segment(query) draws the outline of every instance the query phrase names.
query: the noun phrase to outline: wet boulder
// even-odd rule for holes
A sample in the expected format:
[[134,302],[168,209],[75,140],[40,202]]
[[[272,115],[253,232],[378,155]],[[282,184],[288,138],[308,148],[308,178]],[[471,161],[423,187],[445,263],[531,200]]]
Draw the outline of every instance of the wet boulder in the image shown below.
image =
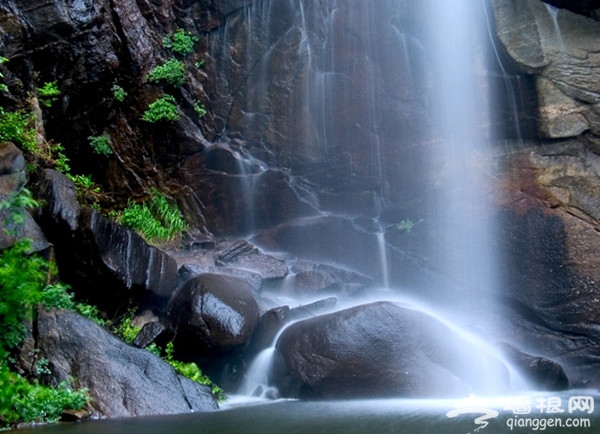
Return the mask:
[[358,292],[366,287],[370,286],[373,282],[370,278],[350,270],[325,264],[317,264],[303,261],[295,264],[292,268],[293,273],[286,281],[286,289],[293,292],[296,297],[313,297],[318,294],[327,293],[353,293]]
[[92,321],[66,310],[48,310],[40,309],[37,324],[37,343],[40,354],[48,360],[51,373],[51,381],[56,384],[75,379],[77,387],[87,388],[92,400],[92,405],[103,417],[124,417],[175,414],[214,410],[218,406],[208,387],[194,382],[178,375],[170,365],[148,351],[130,346],[111,335]]
[[254,333],[259,319],[259,312],[258,305],[252,293],[252,288],[245,280],[230,276],[206,273],[191,279],[174,294],[167,309],[167,318],[176,335],[175,347],[184,352],[184,356],[193,358],[235,352],[242,349],[247,345]]
[[37,195],[44,205],[39,211],[36,217],[50,238],[55,241],[61,237],[68,236],[69,232],[76,230],[78,223],[80,212],[80,207],[76,198],[76,192],[74,183],[65,175],[53,169],[44,169],[39,175],[34,187]]
[[262,252],[253,245],[243,240],[239,240],[230,245],[223,248],[217,255],[217,263],[229,269],[251,270],[263,279],[279,279],[285,277],[289,271],[287,265],[283,259]]
[[503,363],[435,319],[421,312],[386,302],[378,302],[348,309],[298,322],[287,327],[277,342],[272,381],[283,396],[310,399],[343,399],[377,397],[444,397],[505,391],[508,386],[508,372]]
[[502,344],[500,348],[502,352],[506,357],[528,380],[532,382],[536,390],[566,390],[569,386],[569,380],[565,371],[559,363],[544,357],[531,355],[521,351],[509,344]]

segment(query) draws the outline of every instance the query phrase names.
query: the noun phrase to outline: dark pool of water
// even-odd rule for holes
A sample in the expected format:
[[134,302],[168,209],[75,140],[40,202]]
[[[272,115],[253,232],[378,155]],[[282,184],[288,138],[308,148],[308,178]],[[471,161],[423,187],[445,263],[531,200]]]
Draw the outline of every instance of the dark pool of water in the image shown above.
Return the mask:
[[[430,401],[408,400],[377,400],[309,402],[287,401],[248,403],[239,406],[231,404],[216,412],[199,414],[90,421],[73,424],[61,424],[21,430],[20,433],[45,434],[113,434],[157,434],[161,433],[186,434],[321,434],[384,434],[388,433],[433,434],[437,433],[456,434],[535,433],[539,432],[567,434],[576,433],[600,433],[600,409],[596,410],[594,406],[595,400],[576,399],[579,394],[556,396],[550,394],[538,395],[501,402],[488,402],[456,400]],[[475,419],[480,417],[486,419],[477,424]]]

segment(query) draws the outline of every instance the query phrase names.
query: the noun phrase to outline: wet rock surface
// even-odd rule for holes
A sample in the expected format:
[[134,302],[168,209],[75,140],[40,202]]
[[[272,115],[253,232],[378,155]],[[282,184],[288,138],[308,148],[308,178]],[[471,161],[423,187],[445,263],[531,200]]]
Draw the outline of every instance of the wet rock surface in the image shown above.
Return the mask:
[[51,379],[55,384],[75,378],[77,387],[87,388],[93,400],[91,405],[104,417],[125,417],[173,414],[215,410],[218,406],[208,387],[193,382],[177,375],[171,366],[156,356],[147,351],[127,345],[104,330],[93,322],[69,311],[56,310],[48,311],[41,309],[38,314],[37,329],[37,348],[48,360],[52,374]]
[[494,380],[508,388],[508,372],[502,363],[476,349],[436,320],[423,313],[384,302],[380,302],[356,307],[298,322],[286,328],[277,343],[273,381],[284,397],[315,398],[339,398],[402,396],[409,397],[459,396],[469,392],[480,393],[485,391],[477,389]]
[[61,173],[51,170],[45,170],[35,186],[36,192],[43,200],[43,204],[36,217],[53,244],[62,279],[73,286],[76,294],[81,298],[89,301],[112,313],[116,312],[130,301],[140,302],[145,299],[153,304],[165,304],[177,285],[177,264],[175,260],[160,249],[149,245],[136,233],[106,218],[95,210],[88,208],[81,209],[76,200],[73,182]]
[[176,331],[176,345],[190,356],[194,354],[198,357],[205,358],[211,354],[217,355],[243,349],[247,345],[253,334],[258,323],[259,315],[258,305],[252,293],[252,289],[244,280],[229,276],[213,274],[203,274],[188,281],[173,297],[169,304],[167,311],[167,317],[171,327]]

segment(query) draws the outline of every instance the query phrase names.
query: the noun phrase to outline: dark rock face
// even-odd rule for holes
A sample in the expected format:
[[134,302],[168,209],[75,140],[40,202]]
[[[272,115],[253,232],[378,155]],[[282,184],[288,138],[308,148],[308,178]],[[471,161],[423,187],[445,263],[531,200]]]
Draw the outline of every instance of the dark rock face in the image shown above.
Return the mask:
[[[493,376],[506,386],[508,380],[506,368],[497,360],[483,354],[480,349],[476,349],[436,320],[422,313],[384,302],[356,307],[292,324],[284,331],[277,344],[276,350],[277,354],[273,382],[284,396],[306,398],[419,397],[452,396],[468,393],[490,384]],[[491,370],[484,369],[491,366]]]
[[499,38],[513,60],[525,71],[534,75],[537,89],[539,112],[539,129],[542,136],[550,138],[561,138],[578,136],[586,131],[591,131],[597,136],[600,132],[598,128],[598,116],[594,109],[595,105],[600,99],[600,88],[595,77],[600,69],[600,61],[595,54],[599,41],[600,23],[565,10],[559,10],[555,17],[539,0],[528,0],[524,2],[509,0],[492,0],[497,23]]
[[62,236],[68,236],[68,233],[77,229],[79,223],[80,207],[76,199],[76,195],[74,183],[63,174],[55,170],[47,169],[40,174],[35,187],[40,198],[43,202],[44,206],[38,217],[45,229],[50,235],[52,239],[58,239]]
[[217,409],[217,404],[208,387],[200,385],[177,375],[171,366],[148,351],[130,346],[117,339],[91,321],[69,311],[52,310],[48,312],[42,309],[39,313],[37,322],[38,348],[49,361],[52,372],[52,379],[56,384],[75,378],[77,387],[88,388],[93,400],[92,405],[104,417],[124,417],[188,413],[194,411],[207,411]]
[[[80,223],[74,238],[76,249],[76,255],[70,260],[70,264],[79,264],[73,269],[72,279],[83,286],[85,280],[89,286],[90,276],[97,275],[97,282],[116,295],[123,292],[139,296],[147,292],[159,297],[168,298],[175,289],[177,282],[177,266],[175,260],[157,248],[150,246],[137,234],[107,219],[94,210],[84,209],[81,213]],[[106,302],[106,293],[99,297],[99,303]],[[92,292],[88,292],[89,298],[96,298]],[[62,260],[68,260],[63,256]]]
[[65,176],[53,170],[45,170],[36,185],[39,196],[44,199],[44,205],[37,217],[55,248],[57,261],[62,279],[73,286],[79,297],[86,299],[113,313],[123,306],[124,302],[133,299],[152,298],[163,299],[164,305],[177,285],[177,265],[175,260],[157,248],[150,246],[136,233],[107,219],[93,209],[80,209],[75,198],[74,184]]
[[253,296],[251,286],[243,280],[230,276],[211,274],[204,274],[191,279],[180,289],[175,293],[167,309],[167,316],[176,334],[176,347],[181,349],[186,357],[195,358],[205,358],[210,355],[217,356],[241,350],[247,345],[253,334],[258,323],[259,315],[258,306]]

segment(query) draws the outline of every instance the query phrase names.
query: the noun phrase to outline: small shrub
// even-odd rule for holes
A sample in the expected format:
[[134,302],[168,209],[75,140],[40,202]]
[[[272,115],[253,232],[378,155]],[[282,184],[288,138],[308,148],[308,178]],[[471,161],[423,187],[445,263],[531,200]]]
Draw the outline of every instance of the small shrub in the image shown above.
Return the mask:
[[0,106],[0,142],[5,141],[9,141],[14,143],[19,146],[24,150],[32,152],[35,151],[37,145],[36,134],[34,126],[34,116],[30,113],[21,110],[5,112]]
[[30,191],[23,187],[20,191],[11,195],[6,199],[0,202],[0,210],[4,209],[8,209],[8,215],[3,223],[5,227],[4,230],[9,233],[25,222],[25,214],[24,210],[37,208],[39,204],[32,196]]
[[74,310],[75,304],[72,294],[68,292],[69,287],[60,283],[47,285],[42,291],[40,302],[46,309],[56,308],[57,309],[65,309]]
[[109,136],[105,134],[98,136],[89,136],[88,138],[90,146],[91,146],[96,154],[106,156],[113,154],[113,150],[112,150]]
[[180,117],[179,111],[175,103],[175,98],[170,95],[165,95],[152,103],[151,103],[142,118],[145,121],[153,123],[164,121],[177,121]]
[[97,324],[102,327],[106,327],[107,321],[103,316],[100,311],[96,306],[83,303],[75,303],[73,310],[80,315],[89,319],[93,321]]
[[177,373],[196,382],[211,387],[211,392],[219,401],[223,401],[225,397],[223,390],[213,382],[210,378],[203,374],[201,370],[196,363],[191,362],[187,363],[175,360],[173,356],[174,352],[174,347],[173,342],[169,342],[166,347],[166,355],[162,358],[173,367]]
[[204,105],[200,103],[196,102],[194,105],[194,109],[197,114],[200,118],[204,117],[207,113],[207,112]]
[[0,425],[6,427],[24,422],[57,422],[64,409],[81,409],[88,403],[87,390],[74,391],[67,383],[63,383],[57,387],[44,386],[36,382],[31,383],[16,373],[9,370],[6,365],[0,365],[0,382],[3,386],[0,390]]
[[174,52],[183,56],[193,53],[195,43],[198,42],[198,38],[188,31],[182,30],[184,29],[180,29],[170,35],[166,35],[163,39],[163,47],[170,49]]
[[[0,84],[0,91],[3,92],[8,92],[8,88],[5,84],[1,83]],[[8,59],[4,57],[0,56],[0,65],[8,61]],[[4,77],[4,76],[1,72],[0,74],[0,79],[3,79]]]
[[58,98],[62,94],[58,88],[57,83],[58,82],[55,81],[51,82],[46,82],[42,88],[37,88],[38,93],[43,101],[43,103],[46,107],[50,107]]
[[[45,284],[46,277],[49,270],[47,262],[38,256],[30,254],[31,244],[29,240],[24,239],[17,241],[12,247],[0,250],[0,331],[0,365],[5,360],[10,350],[18,345],[25,336],[25,329],[23,322],[33,316],[32,308],[41,300],[41,291]],[[26,209],[36,207],[37,203],[32,198],[28,190],[23,189],[20,193],[0,203],[0,209],[9,209],[9,214],[7,224],[13,230],[24,222]]]
[[187,226],[181,215],[177,206],[170,203],[164,195],[154,190],[151,197],[148,201],[141,203],[130,203],[123,211],[118,219],[121,224],[130,228],[138,233],[150,243],[156,243],[170,241],[181,235],[182,232]]
[[176,59],[170,59],[163,64],[155,67],[146,76],[146,81],[155,83],[163,81],[177,87],[181,86],[185,83],[186,75],[185,65],[183,62]]
[[120,85],[116,84],[112,86],[113,97],[114,97],[116,101],[123,102],[127,96],[127,92]]
[[410,233],[414,226],[416,224],[409,219],[405,219],[396,225],[397,229],[403,232]]
[[135,338],[141,329],[141,327],[134,326],[132,322],[134,315],[134,310],[130,310],[122,319],[117,327],[113,327],[113,333],[127,343],[131,343]]

